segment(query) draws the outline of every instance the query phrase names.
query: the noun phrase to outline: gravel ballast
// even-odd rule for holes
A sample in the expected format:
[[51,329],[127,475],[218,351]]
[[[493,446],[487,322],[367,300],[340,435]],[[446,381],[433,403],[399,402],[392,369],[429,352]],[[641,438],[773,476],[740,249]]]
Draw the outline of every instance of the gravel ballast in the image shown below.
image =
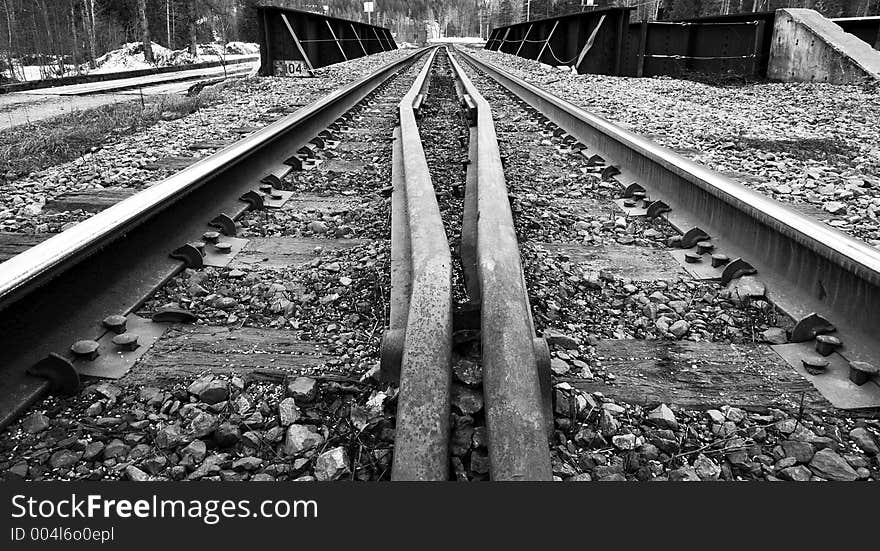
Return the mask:
[[[175,364],[162,373],[145,365],[152,351],[123,380],[91,382],[73,398],[47,397],[0,436],[0,468],[6,479],[51,480],[169,480],[276,481],[388,480],[393,447],[397,387],[377,381],[379,341],[387,322],[390,286],[389,199],[379,192],[390,181],[390,137],[396,113],[394,107],[424,62],[420,60],[391,80],[372,99],[353,110],[355,116],[336,150],[322,150],[319,157],[342,164],[364,160],[365,167],[324,172],[320,168],[289,174],[284,183],[298,195],[349,201],[354,193],[358,209],[377,212],[370,217],[347,217],[362,240],[338,246],[350,232],[310,231],[322,219],[336,230],[340,225],[316,212],[269,208],[242,219],[240,236],[276,239],[283,247],[304,237],[328,243],[312,247],[309,258],[282,266],[244,263],[224,268],[187,269],[173,278],[137,311],[146,318],[169,304],[186,309],[197,321],[170,329],[163,338],[166,342],[181,335],[207,334],[207,357],[218,347],[245,358],[240,362],[223,359],[210,370],[198,366],[211,364],[196,356],[189,367],[180,363],[176,347],[167,352]],[[259,357],[271,353],[281,339],[288,348],[269,367],[258,369]],[[319,357],[305,368],[297,358],[284,358],[302,347],[314,349]],[[245,342],[245,335],[275,333]],[[352,143],[360,144],[357,151],[345,150]]]
[[570,102],[674,150],[775,199],[793,204],[805,212],[878,248],[880,245],[880,88],[812,83],[755,83],[742,86],[717,86],[665,77],[637,78],[585,74],[581,75],[508,54],[479,50],[472,54]]
[[[699,408],[647,400],[640,404],[616,397],[617,378],[600,351],[600,341],[623,348],[629,342],[659,343],[657,351],[679,349],[678,341],[752,347],[784,332],[791,322],[766,300],[760,280],[745,276],[725,287],[714,281],[697,282],[679,270],[643,280],[612,270],[599,270],[572,251],[626,247],[632,257],[647,251],[663,251],[674,230],[662,222],[626,218],[611,202],[621,191],[601,178],[599,168],[567,150],[562,139],[543,133],[537,117],[525,111],[490,78],[479,75],[465,63],[467,73],[492,106],[520,247],[527,286],[536,328],[550,342],[554,422],[551,452],[555,480],[573,481],[847,480],[876,480],[880,474],[876,445],[880,422],[821,406],[803,411],[797,395],[781,396],[774,407],[734,404],[724,401],[725,388],[713,386],[711,378],[701,374],[695,358],[683,371],[694,370],[693,384],[707,389]],[[681,382],[670,365],[669,384]],[[608,392],[583,390],[590,386],[603,386]]]
[[[269,247],[226,267],[182,271],[137,311],[144,318],[170,306],[186,309],[197,321],[173,328],[162,338],[171,357],[202,329],[226,355],[212,371],[180,375],[176,365],[161,375],[148,368],[151,352],[121,381],[89,381],[76,397],[44,399],[0,435],[0,480],[150,480],[278,481],[389,480],[394,443],[397,387],[378,380],[379,341],[388,320],[390,293],[390,135],[396,119],[394,107],[422,64],[418,62],[357,108],[337,148],[319,151],[320,167],[287,175],[282,184],[296,199],[284,208],[250,212],[239,220],[239,236],[278,243],[307,242],[311,251],[280,265],[263,262],[276,252]],[[462,64],[492,106],[535,327],[551,349],[553,429],[549,435],[554,481],[823,481],[877,480],[880,475],[880,421],[805,404],[803,395],[783,395],[769,407],[733,402],[693,364],[683,369],[708,398],[698,406],[683,406],[669,400],[638,401],[619,398],[620,384],[599,343],[660,343],[676,351],[707,344],[736,350],[783,338],[791,322],[766,299],[761,281],[748,275],[727,285],[695,281],[677,267],[651,266],[653,276],[643,277],[613,269],[597,269],[583,255],[622,249],[632,255],[666,255],[667,239],[678,233],[663,220],[628,218],[612,203],[621,190],[601,177],[601,169],[566,147],[496,84]],[[446,62],[440,58],[419,125],[453,255],[457,256],[467,144]],[[454,335],[450,477],[460,481],[489,479],[489,455],[482,390],[479,331],[459,329]],[[241,336],[257,330],[274,331],[276,340],[315,348],[320,360],[304,369],[266,346],[256,346]],[[281,360],[262,370],[259,356],[273,354]],[[456,270],[457,303],[466,301]],[[584,390],[595,383],[607,391]],[[547,75],[564,75],[551,67]]]

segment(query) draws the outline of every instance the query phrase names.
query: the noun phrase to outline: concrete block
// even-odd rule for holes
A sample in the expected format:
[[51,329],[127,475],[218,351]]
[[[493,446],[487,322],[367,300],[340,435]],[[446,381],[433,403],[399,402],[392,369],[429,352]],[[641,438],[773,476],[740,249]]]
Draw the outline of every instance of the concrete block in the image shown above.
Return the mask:
[[839,26],[812,9],[777,9],[768,69],[768,77],[775,80],[848,84],[863,82],[867,80],[880,80],[880,53],[870,45],[844,30]]

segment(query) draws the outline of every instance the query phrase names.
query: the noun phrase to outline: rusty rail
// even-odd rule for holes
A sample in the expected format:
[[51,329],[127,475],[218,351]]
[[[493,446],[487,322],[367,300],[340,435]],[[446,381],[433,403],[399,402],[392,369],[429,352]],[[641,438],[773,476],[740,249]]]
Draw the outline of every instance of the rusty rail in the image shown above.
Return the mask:
[[399,373],[400,385],[392,480],[447,480],[449,471],[448,448],[450,425],[450,407],[452,327],[452,259],[417,125],[414,103],[421,103],[431,65],[436,54],[435,47],[410,90],[398,104],[400,124],[395,133],[392,172],[392,308],[390,328],[382,338],[382,367],[385,378],[394,379]]
[[461,249],[474,251],[475,267],[464,270],[467,278],[476,276],[481,306],[481,323],[484,397],[489,437],[490,474],[493,480],[550,480],[552,476],[548,444],[549,354],[545,340],[536,338],[528,298],[491,109],[452,55],[448,57],[463,94],[462,101],[471,118],[471,163],[476,166],[476,179],[468,182]]

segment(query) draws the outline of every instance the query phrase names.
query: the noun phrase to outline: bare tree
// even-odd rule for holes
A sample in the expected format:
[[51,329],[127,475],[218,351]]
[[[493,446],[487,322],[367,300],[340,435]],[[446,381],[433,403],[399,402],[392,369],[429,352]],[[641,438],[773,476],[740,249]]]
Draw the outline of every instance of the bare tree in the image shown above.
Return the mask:
[[197,30],[197,26],[199,18],[199,8],[197,0],[189,0],[188,7],[187,21],[189,46],[190,53],[194,56],[198,56]]
[[171,21],[172,17],[171,12],[171,0],[165,0],[166,16],[166,24],[167,46],[169,49],[173,49],[172,33],[171,26]]
[[78,57],[79,42],[76,21],[76,2],[71,2],[70,6],[69,17],[72,45],[71,52],[73,64],[78,74],[80,69],[79,64],[79,55]]
[[154,57],[151,44],[151,39],[146,14],[146,0],[138,0],[138,22],[140,30],[143,44],[145,61],[149,63],[154,63]]
[[86,32],[88,36],[89,64],[91,68],[95,68],[96,50],[96,38],[95,21],[94,0],[83,0],[84,16],[84,24]]
[[4,0],[4,6],[6,14],[8,39],[7,50],[7,61],[9,65],[10,78],[15,79],[16,77],[13,54],[16,49],[15,28],[16,30],[16,14],[14,6],[10,7],[11,0]]
[[[58,34],[53,32],[53,28],[51,23],[49,10],[45,0],[39,0],[38,5],[42,14],[44,30],[46,38],[45,46],[41,51],[49,57],[54,54],[57,58],[56,60],[59,64],[59,76],[63,76],[64,70],[63,55],[58,55],[57,44],[55,38]],[[50,69],[51,62],[47,63],[47,73],[51,76],[49,72],[55,69]],[[36,28],[36,20],[35,22],[35,30]]]

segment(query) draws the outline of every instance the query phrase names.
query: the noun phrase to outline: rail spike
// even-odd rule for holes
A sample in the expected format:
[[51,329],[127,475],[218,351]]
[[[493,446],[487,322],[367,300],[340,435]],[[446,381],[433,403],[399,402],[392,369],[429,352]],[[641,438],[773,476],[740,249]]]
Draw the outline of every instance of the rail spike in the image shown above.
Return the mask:
[[197,247],[190,243],[186,243],[173,251],[170,255],[173,258],[181,260],[185,263],[186,267],[192,269],[200,269],[204,267],[204,257],[201,251]]
[[234,237],[237,232],[235,221],[228,215],[222,212],[209,222],[209,226],[219,228],[224,235],[231,237]]
[[649,218],[655,218],[665,213],[671,212],[672,210],[670,206],[661,200],[656,200],[648,205],[646,213]]
[[689,249],[695,246],[698,242],[711,240],[711,238],[708,233],[697,227],[694,227],[687,231],[681,238],[679,245],[680,248]]
[[751,275],[757,273],[757,269],[741,258],[737,258],[726,265],[721,275],[720,282],[721,284],[726,286],[733,280],[746,275]]
[[646,192],[645,188],[639,184],[634,182],[627,186],[624,190],[622,197],[625,198],[629,198],[633,197],[636,193],[640,193],[645,194]]
[[283,184],[282,180],[274,174],[269,174],[260,180],[260,183],[272,185],[271,186],[276,189],[282,189],[281,187]]
[[304,165],[303,160],[298,155],[294,155],[287,158],[283,163],[289,166],[294,170],[300,171],[304,170]]
[[792,330],[789,339],[790,342],[805,342],[814,339],[817,335],[830,333],[836,331],[835,326],[825,318],[817,313],[813,312],[798,321]]
[[247,192],[240,197],[240,200],[247,202],[249,205],[249,210],[262,210],[265,206],[262,193],[261,194],[256,191],[252,190]]
[[603,180],[608,180],[622,173],[621,172],[618,166],[612,165],[608,165],[602,169],[600,175]]
[[50,384],[50,392],[61,395],[68,396],[75,394],[79,388],[80,384],[80,378],[78,373],[73,365],[70,361],[58,354],[54,353],[49,353],[46,357],[39,361],[27,370],[28,375],[44,378],[48,380]]

